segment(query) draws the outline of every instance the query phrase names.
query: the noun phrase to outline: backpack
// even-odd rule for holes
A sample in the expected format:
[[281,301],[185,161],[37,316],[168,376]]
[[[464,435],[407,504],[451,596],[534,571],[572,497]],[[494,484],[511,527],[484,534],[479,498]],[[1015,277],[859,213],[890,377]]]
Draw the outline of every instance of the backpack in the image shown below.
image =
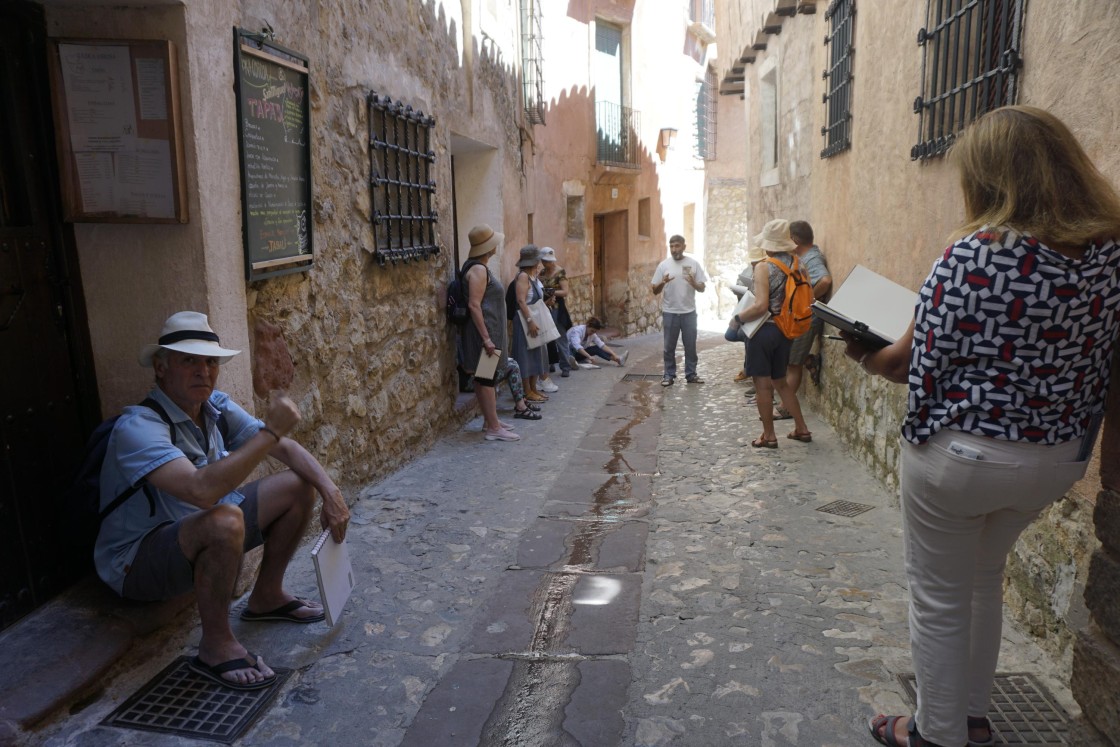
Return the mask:
[[774,257],[768,257],[765,261],[781,270],[786,276],[784,297],[779,313],[772,320],[787,339],[795,339],[808,332],[811,326],[812,318],[811,308],[814,298],[812,287],[804,271],[800,269],[798,258],[794,256],[792,269]]
[[516,316],[518,309],[518,304],[516,294],[516,283],[517,279],[515,275],[515,279],[508,284],[505,298],[506,306],[507,320],[512,321]]
[[[121,416],[117,415],[102,421],[94,430],[87,441],[81,465],[72,484],[65,497],[66,518],[71,546],[79,548],[85,556],[91,557],[101,524],[105,518],[138,492],[143,492],[149,503],[149,516],[155,516],[155,496],[147,482],[132,486],[119,495],[105,508],[101,509],[100,475],[107,453],[108,442],[115,426]],[[169,416],[160,403],[150,397],[138,403],[156,412],[167,425],[172,445],[176,444],[176,430]],[[224,441],[228,442],[229,434],[225,413],[218,417],[217,425]]]
[[459,327],[464,326],[470,318],[468,290],[465,274],[471,267],[480,263],[469,259],[448,285],[446,303],[446,314],[448,322]]

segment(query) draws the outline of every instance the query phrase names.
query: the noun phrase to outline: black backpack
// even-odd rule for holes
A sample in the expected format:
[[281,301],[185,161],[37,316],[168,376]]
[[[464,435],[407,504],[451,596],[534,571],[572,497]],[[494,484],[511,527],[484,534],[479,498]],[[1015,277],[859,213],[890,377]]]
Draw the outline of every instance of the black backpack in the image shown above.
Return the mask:
[[[94,430],[87,442],[82,463],[66,496],[65,502],[71,546],[86,549],[92,552],[103,520],[138,492],[143,491],[149,505],[149,516],[155,516],[155,496],[146,481],[128,488],[103,509],[101,508],[100,475],[107,452],[108,442],[120,415],[102,421]],[[169,416],[160,403],[150,397],[138,403],[156,412],[167,425],[172,445],[176,444],[176,430]],[[228,442],[228,424],[223,412],[218,419],[217,424],[224,441]]]
[[463,267],[450,282],[447,289],[446,314],[448,322],[456,326],[464,326],[470,318],[470,313],[468,305],[468,289],[465,274],[471,267],[480,263],[473,260],[468,260]]

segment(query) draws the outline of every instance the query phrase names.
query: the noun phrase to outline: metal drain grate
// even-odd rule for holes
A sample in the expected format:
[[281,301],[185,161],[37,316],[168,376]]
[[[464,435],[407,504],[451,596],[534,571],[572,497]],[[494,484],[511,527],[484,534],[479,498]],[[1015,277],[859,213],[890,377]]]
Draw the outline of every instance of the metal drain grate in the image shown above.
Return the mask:
[[654,380],[659,381],[663,378],[663,374],[652,374],[628,373],[622,377],[622,381],[627,382],[649,381]]
[[841,500],[837,500],[820,507],[816,510],[827,513],[849,517],[855,516],[875,508],[875,506],[857,503]]
[[[1064,747],[1070,744],[1071,727],[1068,714],[1052,697],[1041,683],[1033,675],[1026,673],[996,673],[992,698],[992,711],[987,715],[995,728],[995,745],[1030,745],[1034,747]],[[897,676],[912,703],[916,704],[915,674],[908,673]]]
[[101,725],[183,736],[229,744],[240,738],[265,709],[291,674],[292,669],[272,667],[277,674],[276,681],[268,687],[251,691],[240,691],[222,687],[194,672],[186,665],[190,657],[180,656],[103,720]]

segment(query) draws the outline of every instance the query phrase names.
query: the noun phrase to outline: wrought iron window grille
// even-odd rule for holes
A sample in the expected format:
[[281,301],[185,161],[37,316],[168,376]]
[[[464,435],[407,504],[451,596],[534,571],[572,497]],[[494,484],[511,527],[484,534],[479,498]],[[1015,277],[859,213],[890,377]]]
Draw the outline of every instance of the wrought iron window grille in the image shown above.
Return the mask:
[[368,98],[371,218],[374,230],[374,254],[379,264],[420,261],[438,255],[440,251],[436,227],[439,212],[435,209],[434,153],[431,142],[435,119],[398,101],[371,91]]
[[709,66],[703,80],[700,84],[696,100],[696,134],[695,149],[697,158],[708,160],[716,159],[717,100],[718,77],[716,71]]
[[597,101],[596,106],[597,144],[597,160],[600,164],[630,168],[640,168],[639,153],[640,112],[609,101]]
[[830,29],[824,41],[828,54],[829,66],[823,73],[826,89],[823,99],[826,110],[826,125],[820,129],[825,142],[820,158],[827,158],[851,148],[852,126],[852,89],[853,73],[855,0],[832,0],[825,14]]
[[914,112],[919,115],[918,143],[911,150],[912,160],[922,160],[937,156],[947,151],[960,131],[971,122],[990,110],[1015,103],[1019,73],[1022,64],[1021,43],[1023,0],[927,0],[927,26],[918,32],[918,43],[923,49],[922,74],[922,94],[914,101]]
[[522,67],[523,101],[527,119],[533,124],[545,124],[545,103],[543,73],[543,39],[540,0],[521,0],[522,30]]

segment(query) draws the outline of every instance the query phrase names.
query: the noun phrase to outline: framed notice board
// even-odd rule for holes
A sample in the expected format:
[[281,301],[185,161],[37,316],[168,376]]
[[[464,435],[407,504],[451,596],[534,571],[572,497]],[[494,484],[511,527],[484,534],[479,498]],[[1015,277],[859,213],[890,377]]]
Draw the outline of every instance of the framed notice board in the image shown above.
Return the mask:
[[170,40],[123,40],[51,39],[49,62],[61,179],[64,219],[71,222],[161,223],[184,223],[188,221],[176,49]]
[[313,265],[311,152],[310,147],[309,59],[256,34],[234,27],[235,78],[242,195],[243,235],[247,278],[251,280],[307,270]]

